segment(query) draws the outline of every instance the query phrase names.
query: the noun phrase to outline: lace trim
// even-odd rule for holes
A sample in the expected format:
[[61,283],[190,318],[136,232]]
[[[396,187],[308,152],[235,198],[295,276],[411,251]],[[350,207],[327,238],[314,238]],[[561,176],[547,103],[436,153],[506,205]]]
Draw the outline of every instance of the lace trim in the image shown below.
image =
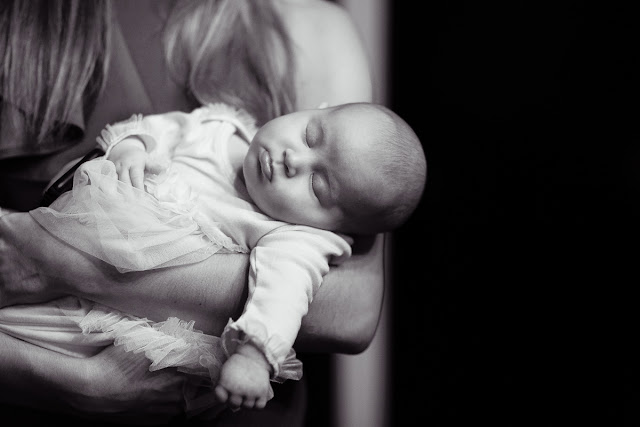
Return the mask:
[[287,380],[299,380],[302,376],[302,362],[296,358],[296,352],[292,347],[285,356],[283,361],[279,362],[276,355],[284,353],[288,346],[281,338],[276,335],[269,336],[264,325],[253,323],[241,325],[230,319],[221,336],[223,349],[227,358],[234,353],[237,346],[250,342],[261,350],[264,354],[272,368],[273,372],[270,380],[281,383]]
[[96,138],[97,142],[105,152],[104,159],[108,158],[113,147],[123,140],[130,136],[138,135],[147,133],[146,128],[143,123],[143,114],[134,114],[127,120],[118,123],[114,125],[107,124],[101,132],[101,135]]
[[230,252],[243,253],[248,253],[249,249],[246,246],[235,243],[232,238],[225,234],[218,223],[210,219],[197,209],[197,194],[193,193],[191,187],[185,184],[180,178],[178,174],[170,168],[159,176],[145,178],[145,186],[147,193],[155,197],[159,206],[184,218],[195,223],[199,227],[201,232],[214,244]]
[[170,367],[176,367],[179,371],[203,377],[210,378],[213,384],[218,382],[220,368],[226,359],[226,355],[219,344],[220,339],[202,332],[194,328],[194,321],[187,322],[174,317],[169,318],[163,322],[154,323],[148,319],[129,316],[109,308],[97,305],[78,323],[83,333],[88,334],[94,331],[101,331],[111,336],[114,340],[115,345],[124,347],[127,352],[139,353],[143,352],[146,357],[153,362],[148,370],[153,371]]
[[255,120],[249,113],[242,109],[238,108],[222,103],[209,103],[197,109],[193,112],[201,122],[213,120],[227,121],[234,125],[240,134],[249,144],[257,131]]

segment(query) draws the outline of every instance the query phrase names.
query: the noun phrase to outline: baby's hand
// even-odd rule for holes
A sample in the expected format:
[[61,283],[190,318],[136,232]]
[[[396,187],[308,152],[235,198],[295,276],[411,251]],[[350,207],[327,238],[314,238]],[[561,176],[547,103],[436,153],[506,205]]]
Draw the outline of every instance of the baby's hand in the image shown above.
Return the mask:
[[142,141],[136,138],[128,138],[116,145],[112,150],[109,159],[115,164],[118,177],[120,181],[130,184],[134,187],[139,189],[144,190],[144,175],[145,171],[152,173],[160,173],[164,168],[158,164],[150,161]]
[[270,371],[270,366],[262,352],[251,344],[245,344],[238,347],[236,351],[222,366],[219,382],[215,389],[216,396],[222,402],[228,402],[233,409],[242,407],[250,409],[254,408],[259,409],[264,408],[267,402],[271,397],[272,390],[269,383]]

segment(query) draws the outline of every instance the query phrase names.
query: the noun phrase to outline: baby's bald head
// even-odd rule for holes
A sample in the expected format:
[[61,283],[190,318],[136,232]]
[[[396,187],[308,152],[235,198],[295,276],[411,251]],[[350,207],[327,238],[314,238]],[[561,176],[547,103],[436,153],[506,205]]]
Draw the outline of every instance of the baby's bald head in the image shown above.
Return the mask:
[[370,103],[356,103],[342,105],[335,111],[369,116],[367,133],[370,140],[368,158],[370,162],[369,167],[374,168],[378,178],[372,183],[371,188],[355,200],[341,200],[341,206],[346,216],[340,231],[357,234],[373,234],[392,230],[403,224],[415,210],[421,198],[426,183],[427,165],[425,155],[420,141],[411,127],[398,115],[386,107]]

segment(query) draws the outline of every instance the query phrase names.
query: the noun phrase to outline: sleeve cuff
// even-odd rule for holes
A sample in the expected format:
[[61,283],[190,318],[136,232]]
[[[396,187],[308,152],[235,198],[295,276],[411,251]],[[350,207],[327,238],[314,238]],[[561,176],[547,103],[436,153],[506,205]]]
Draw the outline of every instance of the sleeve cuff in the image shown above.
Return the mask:
[[263,352],[272,369],[271,381],[281,383],[288,379],[293,380],[299,380],[302,376],[302,362],[296,358],[295,350],[291,348],[280,338],[276,335],[268,336],[267,331],[263,324],[242,322],[242,320],[235,322],[230,319],[222,334],[222,345],[227,357],[234,353],[237,346],[250,342]]
[[[130,119],[113,125],[107,125],[104,130],[102,130],[101,135],[96,138],[96,140],[99,145],[105,152],[104,158],[108,159],[112,149],[126,138],[133,136],[148,136],[149,133],[144,123],[142,114],[134,114]],[[155,146],[155,141],[151,138],[141,138],[147,152],[151,151]]]

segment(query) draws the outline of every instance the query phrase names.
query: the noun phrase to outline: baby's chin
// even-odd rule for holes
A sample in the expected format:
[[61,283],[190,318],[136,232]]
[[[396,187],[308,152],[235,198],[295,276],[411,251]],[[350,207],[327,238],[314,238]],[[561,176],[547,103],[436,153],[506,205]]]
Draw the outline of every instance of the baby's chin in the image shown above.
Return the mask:
[[265,195],[265,190],[251,173],[245,173],[246,169],[243,169],[244,184],[251,201],[258,209],[262,213],[274,219],[281,220],[281,219],[277,217],[277,210],[274,209],[268,201],[268,196]]
[[252,177],[250,173],[247,173],[247,169],[243,167],[243,174],[242,174],[245,186],[248,194],[254,204],[262,211],[264,211],[263,207],[261,206],[259,193],[259,189],[256,188],[255,177]]

